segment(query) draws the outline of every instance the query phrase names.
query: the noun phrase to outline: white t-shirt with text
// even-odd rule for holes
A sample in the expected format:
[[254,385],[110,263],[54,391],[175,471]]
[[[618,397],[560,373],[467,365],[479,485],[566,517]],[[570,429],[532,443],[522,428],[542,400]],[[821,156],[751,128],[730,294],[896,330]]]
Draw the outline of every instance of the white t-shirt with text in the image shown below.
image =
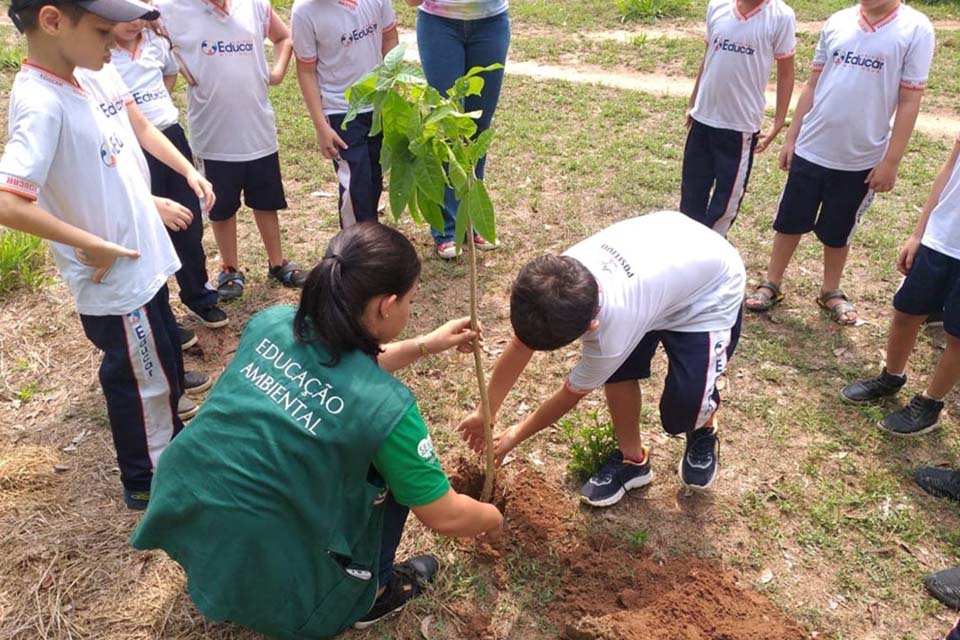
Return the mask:
[[[960,261],[960,160],[954,165],[952,173],[942,192],[937,205],[931,213],[921,243],[928,247]],[[960,134],[956,140],[960,144]]]
[[211,0],[157,0],[156,5],[161,12],[163,23],[187,71],[195,78],[197,86],[188,86],[188,120],[192,148],[197,157],[207,160],[241,162],[262,158],[278,151],[275,117],[268,95],[269,68],[263,43],[268,34],[272,11],[270,0],[229,0],[222,6]]
[[875,167],[885,155],[901,88],[920,91],[925,89],[935,45],[934,29],[926,16],[909,6],[901,4],[883,19],[871,24],[862,14],[859,4],[836,13],[824,24],[814,58],[813,69],[821,71],[811,110],[804,117],[794,152],[807,160],[831,169],[847,171],[862,171]]
[[734,326],[741,311],[746,279],[743,263],[736,249],[716,232],[678,212],[661,211],[617,223],[582,241],[564,253],[582,263],[595,276],[600,288],[599,328],[582,336],[582,358],[569,374],[567,384],[574,392],[585,392],[602,386],[623,363],[648,332],[659,330],[682,332],[706,332],[727,330]]
[[111,53],[111,62],[122,77],[139,109],[154,126],[162,130],[178,122],[179,112],[164,84],[164,76],[176,76],[180,69],[171,53],[169,42],[149,29],[144,29],[141,42],[133,52],[116,46]]
[[394,9],[390,0],[357,0],[353,2],[333,0],[296,0],[292,7],[291,22],[294,53],[298,60],[305,63],[316,63],[316,76],[321,92],[324,114],[344,113],[349,109],[345,94],[346,89],[382,62],[382,50],[383,34],[396,29]]
[[75,82],[25,62],[13,81],[9,104],[8,139],[0,163],[0,188],[35,201],[58,219],[141,254],[140,259],[117,258],[101,283],[92,282],[93,268],[79,262],[73,247],[50,242],[58,269],[73,294],[78,313],[94,316],[125,315],[148,303],[181,266],[149,191],[147,163],[128,119],[127,106],[133,100],[116,70],[108,63],[99,73],[80,69],[75,72]]
[[788,59],[794,56],[796,44],[796,22],[793,10],[781,0],[766,0],[747,15],[742,15],[738,9],[736,0],[711,0],[708,6],[706,33],[708,47],[706,52],[700,84],[691,116],[701,123],[717,128],[753,133],[761,128],[766,105],[765,92],[774,59]]

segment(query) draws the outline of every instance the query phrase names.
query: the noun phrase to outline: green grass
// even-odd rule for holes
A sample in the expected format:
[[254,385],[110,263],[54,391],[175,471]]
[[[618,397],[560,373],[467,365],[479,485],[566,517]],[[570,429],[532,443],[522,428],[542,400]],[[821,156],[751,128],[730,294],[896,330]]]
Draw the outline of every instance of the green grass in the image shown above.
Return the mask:
[[46,254],[46,243],[40,238],[16,231],[0,229],[0,295],[6,294],[18,288],[36,289],[43,285],[48,279],[45,272]]
[[615,0],[621,15],[621,20],[625,22],[634,21],[649,21],[685,15],[690,9],[692,5],[691,0]]

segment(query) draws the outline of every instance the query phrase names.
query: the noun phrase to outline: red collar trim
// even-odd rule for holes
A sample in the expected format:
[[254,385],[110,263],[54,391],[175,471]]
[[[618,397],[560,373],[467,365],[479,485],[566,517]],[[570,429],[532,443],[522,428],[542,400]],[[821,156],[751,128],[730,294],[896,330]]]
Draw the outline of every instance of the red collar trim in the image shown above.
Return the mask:
[[140,37],[132,50],[126,48],[118,44],[115,48],[117,50],[128,54],[135,62],[141,55],[145,38],[145,34],[141,33]]
[[81,95],[85,95],[83,90],[75,78],[66,78],[51,70],[25,59],[22,62],[22,68],[33,69],[41,79],[57,86],[68,86],[76,91]]
[[736,0],[732,1],[734,16],[739,20],[745,21],[748,20],[762,11],[770,2],[770,0],[766,0],[753,9],[746,15],[740,13]]
[[208,4],[213,7],[216,12],[223,17],[229,16],[230,12],[230,0],[225,0],[221,3],[217,2],[217,0],[203,0]]
[[902,3],[898,2],[894,8],[886,15],[876,22],[871,23],[867,17],[863,12],[862,5],[859,9],[859,24],[863,31],[870,32],[874,32],[893,21],[897,16]]

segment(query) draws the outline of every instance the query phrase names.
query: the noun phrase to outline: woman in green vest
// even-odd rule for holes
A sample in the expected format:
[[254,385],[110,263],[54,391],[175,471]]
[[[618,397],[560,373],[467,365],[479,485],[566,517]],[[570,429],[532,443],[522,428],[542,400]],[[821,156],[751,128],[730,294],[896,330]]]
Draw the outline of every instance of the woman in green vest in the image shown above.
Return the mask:
[[467,351],[474,336],[467,319],[455,320],[422,337],[394,342],[407,324],[420,273],[420,261],[411,243],[398,231],[374,222],[351,226],[333,238],[322,261],[309,273],[298,308],[276,305],[249,319],[234,357],[189,427],[170,443],[156,467],[148,508],[130,543],[138,549],[163,549],[185,569],[191,600],[208,619],[232,621],[274,637],[296,639],[329,637],[352,625],[362,628],[400,608],[435,576],[439,564],[431,555],[393,564],[409,509],[430,529],[448,536],[498,535],[503,519],[497,508],[453,491],[442,469],[411,391],[391,374],[421,357],[455,347]]

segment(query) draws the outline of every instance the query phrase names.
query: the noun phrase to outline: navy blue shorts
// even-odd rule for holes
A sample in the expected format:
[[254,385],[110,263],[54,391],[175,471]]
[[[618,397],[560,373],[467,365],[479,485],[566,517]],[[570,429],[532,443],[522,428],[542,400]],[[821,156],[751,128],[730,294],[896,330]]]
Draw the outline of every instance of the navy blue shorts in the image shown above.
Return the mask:
[[716,128],[693,120],[685,144],[682,171],[680,211],[725,236],[735,221],[750,178],[758,133],[744,133],[733,130]]
[[380,160],[383,137],[382,133],[375,136],[369,136],[372,125],[372,112],[360,114],[348,124],[346,130],[340,128],[346,114],[329,114],[330,124],[349,148],[340,151],[340,158],[334,161],[334,169],[338,179],[339,207],[340,227],[345,228],[359,222],[378,221],[378,205],[382,190],[383,179]]
[[813,231],[824,245],[834,248],[846,247],[850,242],[854,232],[862,217],[872,202],[874,194],[865,181],[871,170],[855,171],[845,171],[830,169],[808,161],[795,154],[793,158],[787,181],[781,196],[778,212],[773,225],[774,230],[786,234],[796,235]]
[[238,162],[210,160],[200,160],[198,164],[203,175],[212,183],[216,197],[216,203],[209,213],[210,219],[214,221],[225,221],[236,215],[240,207],[242,192],[244,204],[249,208],[264,211],[275,211],[287,208],[281,175],[278,152],[253,160]]
[[895,295],[893,303],[896,310],[906,314],[925,316],[943,309],[944,315],[944,330],[951,336],[960,338],[960,261],[921,244],[916,255],[911,269]]
[[654,331],[647,334],[617,371],[607,380],[607,384],[649,378],[651,374],[651,363],[658,346],[662,343],[668,359],[668,370],[660,403],[661,424],[666,432],[677,435],[691,431],[705,425],[720,405],[720,396],[715,384],[725,370],[739,340],[742,313],[732,328],[722,331],[688,333],[669,331]]

